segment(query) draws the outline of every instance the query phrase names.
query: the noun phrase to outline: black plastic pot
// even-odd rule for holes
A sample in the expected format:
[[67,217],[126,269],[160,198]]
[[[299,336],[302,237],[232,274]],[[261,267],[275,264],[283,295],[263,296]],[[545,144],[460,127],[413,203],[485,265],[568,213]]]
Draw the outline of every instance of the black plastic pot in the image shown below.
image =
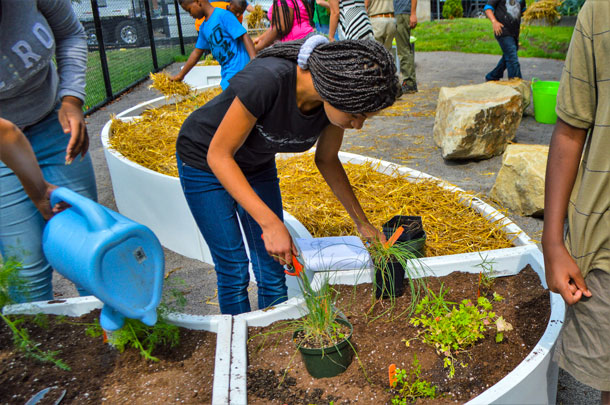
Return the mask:
[[375,269],[375,279],[374,281],[375,295],[377,299],[382,298],[393,298],[402,296],[404,292],[404,279],[405,273],[404,268],[401,263],[389,261],[387,263],[381,264],[376,264]]
[[[353,358],[353,350],[350,341],[353,331],[353,326],[348,321],[341,319],[337,319],[336,321],[349,327],[350,329],[349,336],[344,340],[335,345],[323,348],[310,348],[298,347],[303,361],[307,370],[312,377],[319,378],[333,377],[345,371],[350,364]],[[293,339],[296,339],[297,335],[300,331],[298,330],[293,333]]]
[[419,216],[404,216],[400,215],[395,216],[383,225],[382,230],[388,240],[398,227],[402,226],[404,230],[396,242],[406,247],[413,253],[415,257],[423,257],[424,255],[426,236],[422,223],[422,218]]

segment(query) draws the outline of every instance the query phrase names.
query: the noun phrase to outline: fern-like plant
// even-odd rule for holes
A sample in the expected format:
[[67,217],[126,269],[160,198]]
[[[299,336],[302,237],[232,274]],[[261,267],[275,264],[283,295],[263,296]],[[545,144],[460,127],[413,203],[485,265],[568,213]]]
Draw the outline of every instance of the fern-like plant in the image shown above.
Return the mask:
[[[13,342],[16,348],[21,351],[28,357],[32,358],[41,362],[48,362],[63,370],[70,370],[70,367],[63,361],[57,357],[60,351],[45,351],[41,349],[39,344],[31,339],[27,330],[22,324],[25,323],[25,318],[5,315],[2,311],[4,306],[14,303],[11,294],[12,291],[17,291],[22,295],[27,295],[25,289],[25,282],[19,277],[19,271],[21,267],[21,263],[10,257],[3,259],[0,258],[0,317],[7,325],[13,333]],[[40,316],[36,316],[35,321],[39,326],[47,322]]]

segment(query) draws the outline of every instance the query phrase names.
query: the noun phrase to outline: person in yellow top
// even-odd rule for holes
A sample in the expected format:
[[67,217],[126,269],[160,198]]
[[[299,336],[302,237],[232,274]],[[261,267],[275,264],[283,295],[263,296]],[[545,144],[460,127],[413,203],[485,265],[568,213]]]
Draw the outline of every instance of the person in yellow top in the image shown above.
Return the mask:
[[[232,0],[228,2],[224,1],[214,1],[209,3],[214,7],[221,8],[227,10],[234,14],[240,23],[244,22],[243,21],[243,15],[244,11],[253,12],[254,8],[244,0]],[[201,25],[205,20],[205,16],[201,18],[196,20],[195,25],[197,32],[198,32]]]

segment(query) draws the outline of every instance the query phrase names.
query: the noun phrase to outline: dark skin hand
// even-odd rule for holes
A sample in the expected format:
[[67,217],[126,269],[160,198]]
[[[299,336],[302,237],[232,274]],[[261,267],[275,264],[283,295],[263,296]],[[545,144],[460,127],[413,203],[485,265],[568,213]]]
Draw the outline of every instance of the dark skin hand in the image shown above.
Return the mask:
[[564,245],[563,236],[564,221],[566,216],[570,195],[577,175],[581,157],[586,138],[587,130],[574,127],[558,119],[552,136],[547,164],[545,187],[545,215],[542,241],[546,273],[546,280],[550,290],[561,295],[565,302],[569,305],[575,304],[584,296],[591,298],[592,294],[588,289],[585,281],[576,263]]
[[79,154],[84,158],[89,146],[89,139],[82,109],[84,103],[79,99],[72,96],[64,96],[62,100],[58,116],[59,121],[65,134],[70,134],[70,140],[66,152],[66,164],[70,164]]

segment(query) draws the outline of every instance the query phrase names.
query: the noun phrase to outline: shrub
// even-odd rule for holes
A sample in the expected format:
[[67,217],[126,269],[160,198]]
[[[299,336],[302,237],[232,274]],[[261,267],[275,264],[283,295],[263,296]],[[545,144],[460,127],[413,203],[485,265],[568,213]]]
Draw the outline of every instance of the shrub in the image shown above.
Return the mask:
[[459,18],[463,18],[463,9],[462,5],[461,0],[446,0],[443,7],[442,14],[443,18],[450,19]]
[[562,16],[568,16],[577,15],[586,0],[564,0],[558,10]]

